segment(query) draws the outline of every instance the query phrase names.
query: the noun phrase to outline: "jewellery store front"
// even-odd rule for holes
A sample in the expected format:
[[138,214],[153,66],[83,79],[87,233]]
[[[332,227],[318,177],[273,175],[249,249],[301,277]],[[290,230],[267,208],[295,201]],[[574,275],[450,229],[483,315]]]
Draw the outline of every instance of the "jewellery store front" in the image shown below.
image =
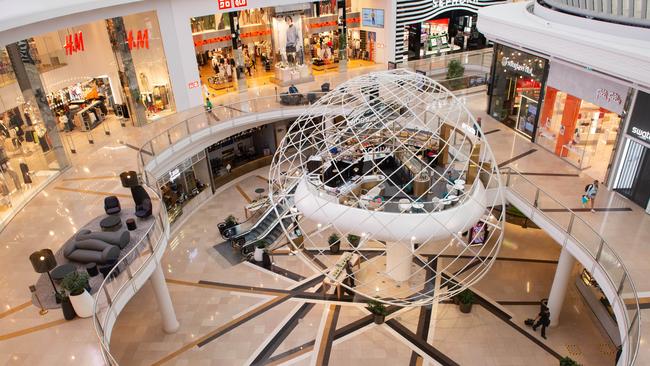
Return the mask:
[[494,55],[492,69],[493,80],[489,86],[488,93],[490,97],[488,114],[526,136],[532,140],[537,122],[547,66],[547,60],[504,45],[496,45]]
[[642,207],[646,208],[646,212],[650,213],[650,99],[650,94],[642,91],[638,91],[631,111],[628,123],[621,146],[621,152],[619,161],[614,178],[613,185],[614,190],[633,201]]
[[546,83],[546,88],[535,141],[592,177],[601,181],[606,181],[610,166],[618,139],[621,117],[624,113],[629,88],[614,81],[600,77],[596,74],[552,61]]

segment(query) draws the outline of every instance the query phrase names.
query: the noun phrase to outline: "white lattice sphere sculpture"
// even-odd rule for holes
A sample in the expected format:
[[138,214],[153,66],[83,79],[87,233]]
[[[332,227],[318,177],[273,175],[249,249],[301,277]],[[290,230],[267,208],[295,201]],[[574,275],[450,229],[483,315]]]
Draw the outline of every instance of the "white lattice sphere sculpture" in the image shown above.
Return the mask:
[[441,85],[425,76],[404,70],[394,70],[367,74],[347,81],[309,107],[291,126],[275,154],[270,173],[270,196],[293,251],[326,276],[326,284],[345,287],[361,301],[365,297],[400,306],[421,305],[453,296],[478,281],[489,269],[500,247],[505,210],[500,190],[501,183],[496,161],[475,120],[463,103]]

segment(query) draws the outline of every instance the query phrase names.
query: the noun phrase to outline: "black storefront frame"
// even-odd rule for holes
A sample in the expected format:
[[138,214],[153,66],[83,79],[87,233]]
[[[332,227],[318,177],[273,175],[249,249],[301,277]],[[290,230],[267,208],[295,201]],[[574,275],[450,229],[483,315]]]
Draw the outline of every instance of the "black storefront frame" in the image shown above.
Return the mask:
[[533,128],[530,136],[516,128],[516,120],[515,123],[515,127],[510,126],[503,121],[497,119],[497,121],[513,130],[517,133],[533,142],[535,142],[539,120],[545,96],[546,84],[549,72],[550,64],[549,60],[533,53],[527,52],[509,45],[495,42],[494,47],[493,57],[490,70],[490,77],[488,85],[488,99],[487,114],[493,118],[492,111],[493,101],[494,97],[495,77],[497,73],[497,58],[504,47],[520,52],[526,55],[540,59],[544,61],[544,67],[542,72],[542,76],[539,80],[540,86],[540,93],[537,102],[537,108],[533,123]]

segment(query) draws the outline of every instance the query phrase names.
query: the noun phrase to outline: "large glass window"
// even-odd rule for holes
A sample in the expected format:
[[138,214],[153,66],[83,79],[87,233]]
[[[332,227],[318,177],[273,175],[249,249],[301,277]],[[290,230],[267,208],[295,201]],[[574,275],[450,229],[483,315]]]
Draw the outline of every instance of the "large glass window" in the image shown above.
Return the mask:
[[546,60],[506,46],[498,45],[495,52],[495,63],[492,84],[489,111],[491,116],[531,138],[533,137],[539,109],[540,97],[543,81],[544,71],[546,67]]

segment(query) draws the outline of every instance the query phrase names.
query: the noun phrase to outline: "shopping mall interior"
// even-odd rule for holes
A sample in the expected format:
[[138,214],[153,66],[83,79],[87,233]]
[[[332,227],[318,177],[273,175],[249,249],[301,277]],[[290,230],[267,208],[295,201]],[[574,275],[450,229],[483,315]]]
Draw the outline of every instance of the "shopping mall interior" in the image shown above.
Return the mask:
[[35,0],[0,13],[0,339],[0,363],[8,365],[366,365],[650,365],[650,285],[644,280],[650,273],[650,76],[650,13],[647,0],[590,2],[478,0],[474,1],[345,0],[116,0],[109,2]]

